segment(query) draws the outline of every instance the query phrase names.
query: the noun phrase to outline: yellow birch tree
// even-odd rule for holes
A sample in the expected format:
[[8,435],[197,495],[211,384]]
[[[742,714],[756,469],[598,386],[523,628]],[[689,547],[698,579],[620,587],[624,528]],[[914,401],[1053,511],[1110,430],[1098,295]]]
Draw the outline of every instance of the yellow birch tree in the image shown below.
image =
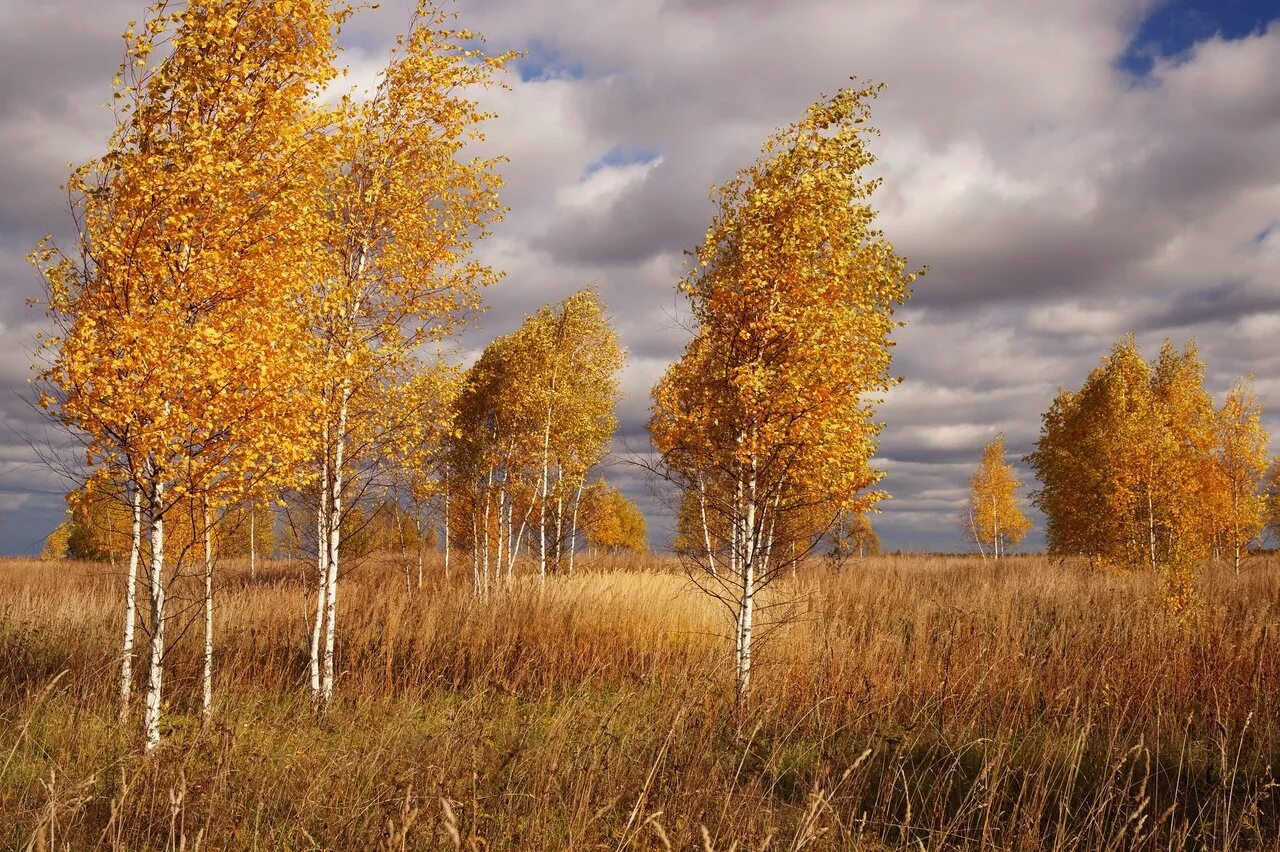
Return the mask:
[[1021,486],[1014,473],[1012,465],[1005,462],[1005,447],[1003,435],[998,435],[985,445],[979,467],[971,479],[969,497],[965,512],[966,531],[985,559],[988,549],[997,561],[1010,545],[1015,547],[1032,527],[1022,510],[1018,493]]
[[450,16],[424,0],[373,91],[366,99],[344,98],[342,116],[333,135],[323,196],[322,262],[306,311],[320,345],[319,436],[313,451],[318,472],[316,608],[311,628],[310,685],[314,708],[321,713],[330,703],[334,686],[334,657],[343,516],[352,494],[367,485],[353,480],[376,470],[382,436],[390,431],[379,395],[420,371],[416,353],[426,344],[445,340],[480,303],[480,289],[498,279],[498,273],[472,257],[473,244],[503,212],[498,199],[500,159],[464,159],[466,145],[483,138],[478,126],[489,117],[468,95],[495,84],[495,77],[512,55],[489,56],[471,45],[478,38],[472,31],[448,28]]
[[[738,710],[744,709],[751,681],[757,595],[813,546],[813,533],[827,529],[843,511],[868,508],[880,495],[865,492],[883,476],[869,464],[879,427],[872,418],[877,397],[895,382],[889,373],[895,310],[907,297],[913,275],[875,225],[870,198],[878,183],[861,175],[874,160],[867,147],[869,104],[880,88],[845,89],[811,106],[801,120],[766,140],[759,160],[718,189],[716,214],[697,255],[697,265],[678,287],[688,297],[696,327],[694,337],[654,390],[650,433],[660,456],[657,472],[685,493],[696,493],[709,530],[727,530],[719,548],[689,553],[686,564],[699,586],[728,606],[734,621],[734,669]],[[817,516],[824,518],[818,531],[806,519]]]
[[[332,76],[332,37],[342,18],[320,0],[192,0],[176,12],[157,2],[142,27],[126,32],[127,57],[116,82],[117,125],[105,155],[73,173],[69,183],[81,236],[75,252],[65,255],[46,242],[32,256],[47,280],[50,313],[59,332],[46,340],[43,405],[70,428],[86,436],[86,465],[128,485],[140,503],[149,528],[150,654],[143,725],[147,749],[159,743],[166,642],[166,588],[186,558],[166,567],[165,518],[181,500],[216,506],[266,478],[292,475],[304,443],[297,431],[311,420],[296,399],[298,364],[310,361],[311,334],[295,308],[311,274],[316,175],[313,140],[319,115],[309,106]],[[205,559],[206,625],[212,622],[211,560]],[[122,688],[127,690],[130,653],[127,643],[122,663]],[[165,39],[168,54],[153,64],[154,47]],[[210,681],[212,654],[206,652],[205,683]]]

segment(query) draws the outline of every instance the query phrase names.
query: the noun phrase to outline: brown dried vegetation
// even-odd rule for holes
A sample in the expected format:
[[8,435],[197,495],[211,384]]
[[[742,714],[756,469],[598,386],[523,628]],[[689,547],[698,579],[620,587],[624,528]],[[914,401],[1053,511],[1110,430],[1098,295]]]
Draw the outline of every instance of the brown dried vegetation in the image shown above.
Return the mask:
[[1280,692],[1280,573],[1260,559],[1239,577],[1218,569],[1202,577],[1201,605],[1190,619],[1167,615],[1158,576],[1099,573],[1037,557],[1013,557],[998,564],[970,558],[885,557],[853,560],[838,574],[816,560],[787,585],[803,595],[805,615],[766,642],[757,682],[758,724],[739,736],[729,722],[727,621],[661,559],[607,557],[574,576],[524,580],[478,601],[459,574],[408,594],[391,560],[353,570],[340,603],[347,626],[337,645],[340,697],[327,717],[311,717],[306,688],[307,567],[273,562],[251,582],[246,565],[227,568],[220,597],[216,721],[202,729],[199,720],[200,641],[195,629],[172,648],[169,734],[154,755],[142,756],[135,724],[123,732],[114,721],[119,579],[104,565],[0,560],[0,845],[6,848],[527,849],[585,848],[684,849],[1207,849],[1276,848],[1280,816],[1272,792],[1280,728],[1273,703]]

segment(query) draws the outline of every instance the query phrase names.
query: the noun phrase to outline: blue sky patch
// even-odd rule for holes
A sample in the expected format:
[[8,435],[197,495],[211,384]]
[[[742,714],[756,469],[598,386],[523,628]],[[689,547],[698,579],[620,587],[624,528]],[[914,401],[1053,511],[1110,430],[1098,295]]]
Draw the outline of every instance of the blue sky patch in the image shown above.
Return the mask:
[[584,176],[588,176],[605,167],[619,167],[641,163],[648,163],[658,158],[659,152],[648,148],[638,147],[614,146],[602,156],[589,164],[586,168]]
[[560,79],[575,80],[583,78],[584,70],[580,62],[567,58],[558,49],[535,39],[527,49],[525,54],[516,61],[516,68],[522,82],[541,82]]
[[1219,35],[1228,40],[1240,39],[1264,31],[1269,23],[1280,17],[1280,2],[1276,0],[1163,0],[1150,9],[1117,62],[1119,67],[1138,77],[1149,74],[1157,58],[1176,57],[1186,53],[1197,43]]

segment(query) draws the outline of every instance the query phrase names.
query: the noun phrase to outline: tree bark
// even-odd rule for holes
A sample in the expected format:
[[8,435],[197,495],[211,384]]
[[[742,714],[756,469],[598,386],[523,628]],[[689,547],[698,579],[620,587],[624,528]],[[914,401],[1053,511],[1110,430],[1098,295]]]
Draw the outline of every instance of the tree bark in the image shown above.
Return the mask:
[[214,644],[213,640],[214,620],[213,581],[214,565],[212,541],[211,516],[206,498],[203,507],[204,582],[204,653],[202,679],[202,719],[206,724],[212,716],[213,688],[212,690]]
[[318,493],[317,516],[317,564],[316,607],[311,636],[310,651],[310,681],[312,696],[313,711],[317,713],[322,711],[321,692],[321,647],[326,609],[329,545],[328,524],[329,466],[329,427],[326,419],[322,434],[322,470]]
[[447,484],[444,493],[443,541],[444,552],[443,557],[445,579],[447,584],[449,579],[450,569],[450,543],[449,492]]
[[118,718],[122,723],[127,719],[132,692],[134,651],[137,611],[137,585],[141,548],[142,525],[141,520],[141,494],[136,482],[131,489],[131,501],[132,521],[130,554],[126,582],[124,627],[123,631]]
[[165,640],[164,524],[163,513],[164,486],[156,474],[152,476],[148,504],[148,518],[150,527],[151,561],[150,579],[151,629],[147,693],[145,701],[143,725],[146,751],[151,751],[159,744],[160,738],[159,726],[162,706],[162,689]]
[[580,501],[584,486],[585,476],[584,472],[583,479],[578,482],[575,493],[575,497],[571,516],[570,531],[568,548],[569,554],[567,574],[573,575],[578,533],[578,524]]
[[701,523],[703,531],[704,544],[708,559],[708,568],[713,577],[718,578],[718,574],[714,556],[714,551],[706,511],[706,489],[704,477],[699,473],[698,480],[699,496]]
[[336,631],[336,604],[340,554],[346,436],[351,390],[350,381],[344,379],[338,417],[332,480],[333,485],[330,499],[329,550],[326,584],[325,619],[325,643],[321,684],[321,709],[327,709],[332,697],[334,686],[334,655]]

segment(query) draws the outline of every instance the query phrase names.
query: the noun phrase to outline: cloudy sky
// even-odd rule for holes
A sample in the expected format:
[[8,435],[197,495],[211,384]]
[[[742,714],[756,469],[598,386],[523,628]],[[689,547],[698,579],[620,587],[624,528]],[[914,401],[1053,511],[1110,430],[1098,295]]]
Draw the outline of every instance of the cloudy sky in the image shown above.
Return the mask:
[[[632,356],[625,374],[621,444],[643,451],[649,388],[686,339],[673,286],[710,217],[709,188],[752,160],[764,137],[855,75],[889,84],[875,108],[877,168],[886,181],[876,201],[885,233],[914,263],[930,266],[903,318],[894,370],[906,380],[885,402],[880,460],[892,498],[875,524],[889,547],[952,549],[962,544],[952,520],[984,441],[1003,430],[1013,455],[1029,452],[1057,385],[1076,385],[1116,337],[1133,330],[1152,355],[1162,338],[1199,340],[1216,396],[1241,374],[1253,373],[1273,431],[1280,429],[1280,27],[1277,0],[1056,0],[791,0],[456,0],[462,23],[487,35],[491,48],[527,50],[510,77],[511,89],[486,99],[501,116],[489,125],[487,149],[508,155],[506,201],[512,211],[482,250],[508,277],[489,294],[490,310],[463,343],[473,349],[517,326],[522,316],[591,282],[601,287]],[[142,13],[144,0],[0,0],[0,403],[0,554],[35,551],[64,510],[58,482],[36,462],[27,436],[41,431],[25,400],[31,342],[41,317],[24,303],[39,287],[23,258],[40,234],[67,232],[65,201],[58,189],[68,166],[98,154],[109,130],[106,102],[125,24]],[[345,35],[354,79],[368,79],[384,59],[392,33],[407,20],[410,0],[385,0]],[[648,510],[659,545],[667,522],[641,479],[619,466],[610,473]]]

